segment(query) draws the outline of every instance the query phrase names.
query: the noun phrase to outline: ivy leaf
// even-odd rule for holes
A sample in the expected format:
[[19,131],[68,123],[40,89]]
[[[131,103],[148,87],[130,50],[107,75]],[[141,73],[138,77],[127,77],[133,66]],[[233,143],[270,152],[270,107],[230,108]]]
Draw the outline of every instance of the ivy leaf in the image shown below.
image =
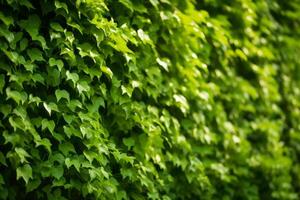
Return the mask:
[[5,140],[5,144],[10,143],[14,146],[16,146],[16,144],[20,144],[19,143],[21,139],[20,140],[20,135],[18,134],[13,133],[9,133],[6,131],[4,131],[3,134],[3,136]]
[[42,102],[40,98],[38,97],[34,97],[31,93],[29,96],[29,104],[32,103],[36,103],[34,104],[38,105]]
[[178,94],[174,94],[176,95],[173,95],[173,97],[175,100],[175,101],[179,106],[179,107],[184,114],[186,114],[189,109],[189,107],[188,103],[186,99],[183,95]]
[[72,143],[68,142],[63,142],[65,143],[59,144],[59,150],[66,156],[68,156],[69,152],[76,153],[75,149]]
[[41,179],[38,178],[38,179],[31,180],[26,186],[26,191],[27,193],[32,191],[36,189],[37,187],[38,189],[38,187],[41,183]]
[[133,12],[133,3],[129,0],[119,0],[120,4],[121,3],[126,7],[132,12]]
[[44,101],[43,105],[46,110],[49,114],[51,117],[51,111],[54,111],[59,112],[57,105],[55,103],[51,102],[48,104],[45,102]]
[[45,81],[43,76],[41,74],[37,73],[36,73],[32,75],[32,79],[35,83],[38,82],[42,84],[44,84],[44,80]]
[[48,140],[50,139],[44,138],[43,139],[37,140],[36,143],[36,147],[40,146],[44,146],[47,150],[50,154],[51,152],[51,147],[52,145],[50,141]]
[[0,25],[0,36],[1,36],[5,37],[7,41],[11,43],[14,39],[14,34],[8,30],[8,28],[3,25]]
[[5,85],[5,76],[2,74],[0,74],[0,93],[2,94],[3,93],[3,89]]
[[50,27],[54,30],[60,32],[64,32],[64,30],[60,24],[58,23],[52,22],[54,23],[50,23]]
[[17,180],[21,179],[19,178],[23,178],[23,179],[26,183],[27,184],[30,178],[31,180],[32,176],[32,169],[30,165],[28,164],[26,164],[22,166],[17,168]]
[[169,62],[163,60],[159,58],[156,59],[156,60],[159,65],[165,70],[168,72],[169,70],[168,65],[169,67]]
[[45,130],[47,128],[53,135],[54,132],[55,124],[53,120],[51,120],[43,119],[41,123],[42,123],[42,130]]
[[70,102],[70,97],[69,93],[65,90],[61,90],[57,89],[55,92],[56,98],[58,103],[60,100],[60,99],[64,98],[65,99],[69,102]]
[[7,88],[6,91],[7,98],[5,99],[12,99],[18,104],[20,104],[21,101],[22,105],[27,99],[27,95],[24,91],[22,92],[14,91],[9,88]]
[[64,126],[63,128],[66,135],[70,138],[72,137],[70,136],[75,136],[81,138],[82,138],[80,131],[76,129],[72,126]]
[[44,59],[42,55],[42,53],[39,49],[35,48],[31,49],[29,49],[28,48],[27,53],[30,58],[32,62],[37,61],[44,61]]
[[128,148],[129,150],[130,148],[130,147],[134,146],[135,142],[135,140],[131,137],[127,138],[125,138],[124,137],[123,142]]
[[90,87],[86,81],[80,81],[79,83],[78,81],[77,88],[80,95],[82,92],[88,92],[90,89]]
[[0,11],[0,20],[7,26],[11,25],[15,22],[14,21],[12,17],[8,15],[3,13],[3,12]]
[[66,71],[67,80],[71,80],[73,82],[74,86],[75,86],[77,82],[79,79],[79,78],[78,74],[69,72],[70,71]]
[[80,172],[80,168],[81,164],[79,160],[77,159],[66,158],[65,163],[68,169],[72,166],[74,166],[77,171]]
[[134,173],[132,169],[125,168],[121,168],[121,170],[120,171],[123,178],[127,178],[128,177],[131,181],[132,179],[132,178],[134,175]]
[[57,66],[59,70],[60,71],[61,71],[64,65],[63,61],[59,59],[57,60],[53,58],[50,58],[49,61],[49,65],[52,66]]
[[149,0],[152,5],[156,8],[158,7],[159,3],[159,1],[157,0]]
[[23,5],[28,8],[34,9],[34,8],[30,1],[26,0],[22,0],[19,2],[21,6],[22,5]]
[[132,96],[133,88],[129,86],[125,86],[123,85],[121,86],[122,94],[127,94],[130,98]]
[[92,161],[98,157],[97,153],[90,151],[85,150],[83,153],[85,157],[86,159],[87,157],[87,159],[90,163],[94,162]]
[[34,40],[40,42],[41,45],[43,49],[47,49],[48,48],[44,37],[40,35],[37,36],[33,37],[32,36],[32,40]]
[[55,7],[58,9],[64,9],[68,15],[69,12],[67,4],[56,0],[55,3]]
[[71,99],[68,105],[69,108],[74,112],[76,108],[82,108],[82,104],[79,100],[75,99],[72,100]]
[[101,97],[93,97],[92,102],[92,104],[88,106],[88,108],[89,112],[94,113],[94,112],[98,112],[98,110],[100,106],[104,108],[105,107],[105,103],[103,98]]
[[26,120],[27,114],[27,113],[26,109],[22,106],[17,106],[13,111],[13,113],[20,117],[24,120]]
[[0,152],[0,163],[3,165],[7,166],[6,159],[6,157],[2,154],[4,153]]
[[61,78],[59,70],[55,68],[48,68],[48,72],[47,83],[52,86],[55,87],[59,86],[60,82],[61,82]]
[[23,38],[20,42],[20,51],[24,51],[28,46],[28,39],[27,38]]
[[144,44],[152,44],[151,41],[151,40],[148,34],[147,34],[141,29],[140,28],[137,32],[138,35],[140,39],[141,39]]
[[50,172],[52,176],[58,180],[63,176],[64,172],[64,170],[62,166],[60,164],[59,166],[55,166],[50,168]]
[[41,23],[41,22],[40,18],[36,15],[30,15],[28,19],[26,20],[21,20],[19,24],[21,28],[25,29],[33,39],[34,38],[38,35],[39,35],[39,30]]
[[20,162],[22,163],[27,162],[27,159],[25,158],[30,157],[28,158],[32,157],[22,148],[17,147],[16,146],[15,151],[19,157],[20,158]]
[[12,108],[9,104],[5,105],[7,104],[3,104],[1,105],[0,106],[0,111],[4,116],[4,118],[8,116],[9,113],[10,115]]
[[111,79],[112,79],[113,73],[110,69],[111,68],[109,68],[105,66],[101,66],[101,71]]

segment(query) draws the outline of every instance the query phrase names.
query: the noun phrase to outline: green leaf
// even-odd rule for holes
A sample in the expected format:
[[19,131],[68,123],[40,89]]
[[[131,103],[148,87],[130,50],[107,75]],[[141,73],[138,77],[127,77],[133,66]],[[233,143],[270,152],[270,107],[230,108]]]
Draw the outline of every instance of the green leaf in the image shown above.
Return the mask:
[[19,23],[20,27],[26,30],[32,38],[34,38],[39,35],[39,30],[41,23],[41,22],[40,18],[36,15],[30,15],[27,20],[21,20]]
[[101,71],[111,79],[112,79],[113,73],[110,69],[111,68],[109,68],[105,66],[101,66]]
[[[18,33],[14,33],[14,39],[11,43],[10,41],[10,46],[12,49],[16,49],[17,42],[19,42],[23,37],[23,32],[16,32]],[[20,61],[19,63],[25,62],[25,59],[24,61]],[[20,58],[22,57],[21,55]]]
[[0,152],[0,163],[3,165],[7,166],[6,159],[2,152]]
[[132,178],[134,175],[134,171],[131,169],[125,168],[121,168],[121,170],[120,171],[123,178],[130,178],[128,179],[132,180]]
[[82,104],[79,100],[75,99],[72,100],[71,99],[68,105],[68,106],[73,112],[77,109],[75,108],[82,108]]
[[0,93],[2,94],[3,93],[3,89],[5,85],[5,76],[2,74],[0,74]]
[[17,106],[13,111],[13,113],[20,117],[24,120],[27,118],[27,113],[26,109],[22,106]]
[[52,176],[58,180],[63,176],[64,172],[63,166],[59,165],[60,166],[55,166],[50,168],[50,172]]
[[27,184],[30,178],[31,180],[32,176],[32,169],[30,165],[28,164],[23,165],[22,167],[18,167],[16,171],[17,173],[17,180],[19,180],[20,178],[24,178],[23,179],[26,183]]
[[140,39],[141,39],[144,44],[152,44],[152,42],[148,34],[147,34],[141,29],[140,28],[137,32],[138,35]]
[[18,2],[21,4],[19,5],[23,5],[28,8],[34,9],[33,5],[31,4],[32,3],[27,0],[22,0]]
[[23,38],[20,42],[20,51],[24,51],[28,46],[28,39],[27,38]]
[[80,172],[81,163],[80,163],[79,159],[76,159],[66,158],[65,163],[68,169],[72,166],[74,166],[77,171]]
[[159,1],[157,0],[149,0],[152,5],[156,8],[158,7],[159,3]]
[[129,86],[125,86],[123,85],[121,86],[122,94],[127,94],[130,98],[132,96],[133,88]]
[[54,23],[50,23],[50,27],[54,30],[60,32],[64,32],[64,30],[60,24],[58,23],[52,22]]
[[90,89],[90,87],[86,81],[79,81],[77,85],[77,88],[80,95],[82,92],[88,92]]
[[30,59],[32,62],[37,61],[44,61],[44,59],[42,53],[39,49],[35,48],[31,49],[29,49],[28,48],[27,53],[30,58]]
[[156,59],[156,60],[159,65],[165,70],[168,72],[169,70],[168,65],[169,67],[170,63],[169,60],[165,59],[167,60],[163,60],[159,58]]
[[51,120],[43,119],[41,123],[42,123],[42,130],[45,130],[47,128],[53,135],[54,132],[55,124],[53,120]]
[[26,186],[26,191],[27,193],[32,191],[38,188],[38,187],[41,183],[41,179],[37,178],[39,179],[34,179],[29,182]]
[[89,112],[94,113],[94,112],[98,112],[98,110],[100,106],[104,108],[105,107],[105,103],[103,98],[101,97],[93,97],[92,102],[92,104],[88,105],[88,108]]
[[11,43],[14,39],[14,35],[13,33],[9,31],[7,27],[4,26],[6,25],[0,25],[0,36],[1,36],[5,37],[7,41]]
[[3,136],[5,140],[5,144],[10,143],[14,146],[15,146],[20,143],[20,141],[21,139],[19,134],[11,133],[6,132],[8,131],[4,131],[3,134]]
[[56,98],[58,103],[60,100],[60,99],[64,98],[65,99],[69,102],[70,102],[70,97],[69,93],[65,90],[61,90],[57,89],[55,92]]
[[7,26],[12,25],[14,21],[12,17],[7,15],[0,11],[0,20]]
[[51,112],[54,111],[59,112],[57,105],[55,103],[51,102],[49,104],[45,102],[44,101],[43,105],[46,110],[49,114],[51,117]]
[[5,54],[13,63],[18,64],[19,64],[19,59],[20,57],[18,53],[13,51],[9,51],[3,50],[3,54],[4,52]]
[[28,32],[32,39],[32,40],[40,42],[40,45],[41,43],[43,49],[46,49],[47,47],[45,39],[43,36],[39,35],[39,30],[41,23],[41,22],[40,18],[36,15],[30,15],[27,20],[21,20],[19,23],[20,27],[27,31]]
[[64,65],[63,61],[59,59],[57,60],[53,58],[50,58],[49,61],[49,65],[52,66],[57,66],[59,70],[60,71],[61,71]]
[[69,152],[74,153],[76,153],[75,149],[72,143],[68,142],[63,142],[65,143],[59,144],[59,150],[66,156],[68,156]]
[[48,48],[44,37],[40,35],[32,37],[32,40],[37,41],[40,43],[43,49],[47,49]]
[[27,159],[25,158],[30,158],[31,156],[22,148],[17,147],[16,146],[15,151],[19,157],[20,158],[20,162],[22,163],[27,162]]
[[41,74],[37,73],[32,75],[32,79],[35,83],[38,82],[42,84],[44,84],[44,80],[45,81],[43,76]]
[[44,138],[36,141],[35,140],[36,144],[36,147],[43,146],[46,148],[49,153],[51,153],[51,147],[52,145],[50,141],[48,140],[50,139]]
[[132,12],[133,12],[133,3],[129,0],[119,0],[120,4],[121,3],[126,7]]
[[68,13],[69,13],[67,4],[56,0],[55,3],[55,7],[58,9],[64,9],[68,15]]
[[94,151],[89,151],[85,150],[83,153],[85,157],[86,159],[87,157],[87,159],[91,164],[95,158],[96,159],[98,157],[97,153],[93,152]]
[[82,34],[83,34],[83,27],[76,23],[71,20],[71,19],[70,17],[67,23],[69,26],[77,30]]
[[27,99],[27,95],[24,91],[22,92],[14,91],[9,88],[7,88],[6,91],[7,98],[5,99],[12,99],[18,104],[20,104],[21,101],[22,105]]
[[27,71],[29,71],[33,73],[33,72],[36,67],[37,66],[33,63],[29,61],[27,61],[27,62],[23,64],[23,65]]
[[36,103],[34,104],[38,105],[42,102],[40,98],[38,97],[34,97],[31,93],[29,96],[29,104],[32,103]]
[[128,137],[130,138],[125,138],[124,137],[123,142],[128,148],[128,149],[132,147],[133,145],[134,147],[135,141],[132,137]]
[[72,137],[70,136],[75,136],[81,138],[82,138],[82,136],[80,130],[76,129],[72,126],[64,126],[63,128],[66,135],[70,138]]
[[1,105],[0,106],[0,111],[4,116],[4,118],[8,116],[9,113],[10,115],[12,108],[9,104],[3,104]]
[[[3,188],[1,186],[5,184],[5,182],[2,175],[0,175],[0,188]],[[2,197],[0,193],[0,199]]]
[[59,75],[61,75],[58,69],[54,68],[48,68],[47,71],[48,69],[47,83],[50,85],[54,87],[56,87],[60,84],[61,80],[61,76]]
[[70,71],[66,71],[67,80],[71,80],[73,82],[74,86],[75,86],[77,82],[79,79],[79,78],[78,74],[69,72]]

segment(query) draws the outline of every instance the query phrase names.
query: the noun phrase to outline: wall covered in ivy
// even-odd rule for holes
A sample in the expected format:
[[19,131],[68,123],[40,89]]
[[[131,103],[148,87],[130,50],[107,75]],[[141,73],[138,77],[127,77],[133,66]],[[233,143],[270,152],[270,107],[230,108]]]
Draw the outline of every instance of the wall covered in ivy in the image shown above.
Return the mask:
[[300,1],[264,0],[64,0],[0,0],[0,199],[50,199],[54,200],[79,199],[161,199],[165,200],[178,199],[267,200],[271,199],[292,200],[300,199]]

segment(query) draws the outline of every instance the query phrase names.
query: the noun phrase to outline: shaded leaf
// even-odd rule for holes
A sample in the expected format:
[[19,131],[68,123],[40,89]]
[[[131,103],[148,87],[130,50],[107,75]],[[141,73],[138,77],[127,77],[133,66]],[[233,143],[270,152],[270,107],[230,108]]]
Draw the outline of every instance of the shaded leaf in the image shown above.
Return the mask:
[[16,173],[17,171],[17,179],[18,181],[21,177],[26,183],[27,184],[28,182],[30,178],[31,180],[32,176],[32,169],[30,165],[28,164],[26,164],[22,166],[17,168]]

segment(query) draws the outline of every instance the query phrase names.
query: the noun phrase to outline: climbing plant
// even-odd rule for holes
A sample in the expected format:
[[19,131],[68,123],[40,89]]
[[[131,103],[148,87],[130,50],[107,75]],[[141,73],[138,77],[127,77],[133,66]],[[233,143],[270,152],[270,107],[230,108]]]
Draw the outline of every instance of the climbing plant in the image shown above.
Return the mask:
[[221,199],[225,200],[238,199],[290,199],[300,199],[300,70],[300,4],[299,0],[290,1],[270,0],[111,0],[0,0],[0,189],[0,199],[136,199]]

